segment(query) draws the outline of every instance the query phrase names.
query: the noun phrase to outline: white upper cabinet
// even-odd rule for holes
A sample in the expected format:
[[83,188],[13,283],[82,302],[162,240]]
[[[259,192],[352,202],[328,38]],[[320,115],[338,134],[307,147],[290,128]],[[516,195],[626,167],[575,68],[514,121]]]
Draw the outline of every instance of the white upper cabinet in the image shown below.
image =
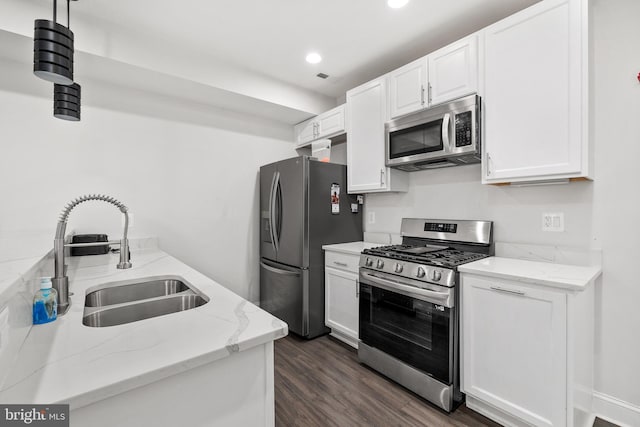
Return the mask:
[[389,91],[389,108],[390,118],[395,118],[434,105],[449,101],[477,91],[478,87],[478,49],[477,35],[474,34],[445,47],[422,58],[393,71],[388,75]]
[[295,125],[294,129],[296,146],[302,146],[307,144],[316,139],[316,123],[315,118],[313,118]]
[[390,73],[388,77],[390,117],[395,118],[421,109],[426,106],[426,89],[428,84],[427,71],[427,62],[423,57]]
[[408,185],[408,180],[403,172],[387,168],[385,164],[385,143],[384,126],[387,108],[386,99],[386,77],[381,77],[358,87],[347,92],[346,96],[347,114],[348,119],[347,126],[347,153],[348,193],[355,193],[394,191],[407,191]]
[[482,46],[481,80],[483,97],[484,129],[483,183],[493,183],[562,179],[588,176],[588,64],[587,59],[588,37],[586,2],[582,0],[544,0],[485,29]]
[[326,138],[340,134],[345,133],[345,105],[343,104],[318,116],[316,120],[318,124],[318,130],[319,138]]
[[469,94],[476,93],[478,88],[478,37],[474,34],[428,55],[429,82],[430,84],[428,100],[430,106],[449,101]]
[[294,127],[296,147],[301,147],[307,145],[313,141],[320,139],[329,138],[344,133],[346,129],[345,108],[344,104],[306,121],[300,123]]

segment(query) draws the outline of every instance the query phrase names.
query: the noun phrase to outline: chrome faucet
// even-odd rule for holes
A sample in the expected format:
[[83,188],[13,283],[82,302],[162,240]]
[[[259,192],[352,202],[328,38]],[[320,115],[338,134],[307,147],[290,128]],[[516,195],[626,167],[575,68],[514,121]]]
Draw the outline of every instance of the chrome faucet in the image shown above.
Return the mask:
[[[129,248],[127,235],[129,222],[128,209],[124,204],[112,197],[97,194],[99,195],[85,195],[77,198],[67,204],[60,216],[57,226],[54,242],[54,277],[52,277],[52,284],[58,295],[58,315],[64,315],[68,310],[70,306],[68,276],[66,276],[65,254],[65,247],[79,247],[111,245],[120,245],[120,259],[117,265],[117,269],[127,269],[131,267]],[[103,242],[67,244],[64,243],[67,221],[70,213],[78,204],[91,200],[105,201],[117,207],[124,215],[124,227],[123,236],[120,241],[113,241]]]

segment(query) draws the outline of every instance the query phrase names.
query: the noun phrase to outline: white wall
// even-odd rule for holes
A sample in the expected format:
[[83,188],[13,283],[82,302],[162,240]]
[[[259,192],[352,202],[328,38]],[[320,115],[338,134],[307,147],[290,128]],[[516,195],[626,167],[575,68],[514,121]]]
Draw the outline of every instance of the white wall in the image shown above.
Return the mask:
[[[134,214],[133,235],[156,235],[163,249],[242,296],[256,302],[259,291],[258,252],[258,171],[260,165],[296,155],[292,143],[293,135],[291,127],[227,111],[185,104],[176,99],[166,99],[122,88],[85,84],[82,90],[99,93],[104,97],[119,97],[124,110],[131,110],[130,104],[135,104],[135,111],[146,111],[150,116],[84,106],[80,123],[67,122],[52,118],[52,99],[8,91],[13,86],[22,87],[17,80],[26,79],[35,87],[42,84],[27,68],[22,75],[11,71],[13,82],[0,84],[0,236],[42,230],[53,238],[58,215],[68,200],[86,193],[106,193],[123,201]],[[111,238],[119,238],[121,231],[120,214],[111,206],[98,201],[78,206],[71,214],[68,228],[81,232],[109,232]],[[14,65],[3,61],[0,69],[10,71]],[[45,94],[50,95],[50,86],[45,84]],[[172,115],[186,120],[171,120]]]
[[602,393],[635,405],[636,417],[625,422],[631,425],[640,425],[640,283],[638,279],[638,243],[640,239],[640,192],[638,188],[640,149],[640,84],[636,77],[640,71],[640,26],[637,21],[640,16],[640,3],[636,0],[593,0],[594,21],[594,93],[596,178],[594,184],[593,227],[594,243],[603,248],[604,268],[602,288],[597,298],[596,373],[596,389]]
[[[603,249],[603,275],[600,287],[597,291],[595,388],[599,392],[629,404],[630,410],[622,410],[620,405],[613,405],[608,417],[634,425],[640,425],[640,289],[637,270],[638,243],[640,239],[640,192],[638,188],[638,162],[640,158],[640,84],[636,78],[640,68],[640,56],[637,42],[640,38],[640,27],[637,22],[640,12],[640,3],[636,0],[593,0],[593,115],[595,158],[595,182],[577,182],[566,185],[514,188],[481,185],[479,165],[410,173],[410,192],[402,194],[374,194],[366,196],[366,212],[375,212],[375,224],[365,223],[365,230],[398,233],[402,217],[485,219],[495,221],[495,241]],[[541,232],[542,212],[564,212],[567,230],[563,233]]]
[[[482,185],[480,181],[480,165],[471,165],[450,168],[409,173],[410,188],[407,193],[371,194],[366,196],[365,211],[365,222],[370,212],[375,212],[376,223],[365,223],[365,231],[399,233],[401,218],[407,217],[493,220],[494,224],[494,240],[503,242],[559,245],[577,247],[584,247],[590,245],[591,214],[593,183],[581,182],[564,185],[537,187],[513,187]],[[542,212],[564,212],[566,232],[562,233],[542,232]]]

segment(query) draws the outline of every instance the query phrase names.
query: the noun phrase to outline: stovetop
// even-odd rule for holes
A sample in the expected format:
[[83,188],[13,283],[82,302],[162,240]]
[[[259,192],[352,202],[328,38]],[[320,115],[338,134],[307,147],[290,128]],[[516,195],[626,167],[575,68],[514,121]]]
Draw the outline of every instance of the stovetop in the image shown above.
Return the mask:
[[421,264],[430,265],[453,269],[460,265],[484,258],[488,257],[488,255],[480,253],[459,250],[444,246],[433,245],[417,246],[403,244],[399,245],[394,245],[377,247],[369,249],[365,249],[362,253],[366,255],[370,255]]

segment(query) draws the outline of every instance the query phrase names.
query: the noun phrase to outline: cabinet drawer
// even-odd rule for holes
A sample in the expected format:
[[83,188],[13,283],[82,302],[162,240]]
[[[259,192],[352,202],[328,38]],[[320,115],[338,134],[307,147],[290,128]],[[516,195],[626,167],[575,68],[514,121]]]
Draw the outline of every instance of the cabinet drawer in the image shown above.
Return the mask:
[[360,254],[349,254],[327,251],[325,251],[325,266],[347,271],[358,273]]

